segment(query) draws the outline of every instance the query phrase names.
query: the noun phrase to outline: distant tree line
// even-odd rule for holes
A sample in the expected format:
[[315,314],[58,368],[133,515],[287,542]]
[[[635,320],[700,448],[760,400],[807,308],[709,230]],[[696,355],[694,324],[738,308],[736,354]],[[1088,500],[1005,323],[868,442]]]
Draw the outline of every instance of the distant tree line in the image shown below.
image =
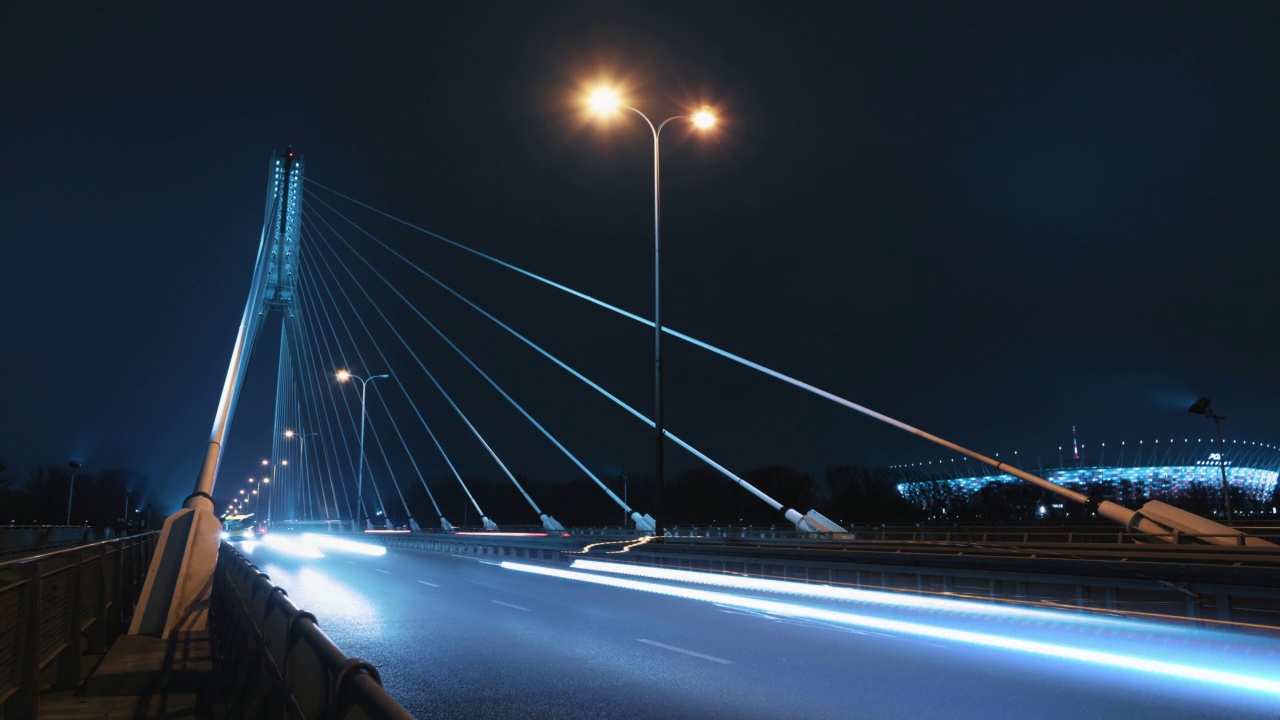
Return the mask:
[[[818,476],[785,466],[768,466],[745,472],[741,477],[784,505],[805,513],[813,508],[839,523],[915,522],[923,517],[923,509],[912,505],[896,491],[896,474],[890,470],[852,466],[835,466]],[[783,515],[712,469],[689,469],[668,478],[664,490],[664,522],[669,525],[716,524],[786,525]],[[518,479],[541,509],[567,526],[619,525],[623,520],[623,512],[590,478],[582,477],[562,482],[536,482],[517,474]],[[487,516],[502,525],[537,524],[537,515],[508,479],[463,477]],[[432,481],[432,491],[445,517],[454,525],[479,525],[479,518],[457,482]],[[625,475],[626,501],[636,510],[657,516],[655,483],[651,474],[629,473]],[[414,487],[404,485],[406,503],[417,514],[432,507],[420,483]],[[405,513],[398,497],[387,497],[383,497],[393,521],[400,522]],[[623,497],[624,475],[600,478],[618,497]],[[414,519],[423,527],[439,525],[432,512],[425,517],[416,514]]]
[[0,523],[21,525],[63,525],[67,522],[68,499],[71,498],[71,524],[101,528],[123,526],[128,522],[137,527],[155,523],[163,518],[148,517],[150,509],[142,499],[148,484],[146,476],[124,469],[87,470],[83,468],[75,470],[74,489],[72,494],[72,469],[65,465],[42,465],[30,469],[24,478],[0,458]]
[[[786,466],[767,466],[744,472],[741,477],[779,502],[804,514],[812,508],[847,527],[868,524],[912,524],[926,522],[1033,522],[1041,520],[1093,519],[1086,509],[1028,483],[991,483],[970,494],[948,480],[912,481],[903,495],[897,487],[908,480],[897,470],[839,464],[817,475]],[[665,482],[663,520],[668,525],[787,525],[782,514],[712,469],[694,468],[677,473]],[[567,526],[618,525],[624,521],[622,510],[585,476],[565,482],[538,482],[517,474],[518,479],[541,509]],[[1134,509],[1155,498],[1206,517],[1220,517],[1221,488],[1198,484],[1179,491],[1144,496],[1136,483],[1122,482],[1115,485],[1095,484],[1084,489],[1088,497],[1115,502]],[[536,525],[537,515],[508,479],[463,477],[488,517],[502,525]],[[453,525],[479,525],[479,518],[457,482],[433,481],[432,490],[443,514]],[[634,509],[656,515],[653,475],[629,472],[626,476],[627,501]],[[404,485],[406,500],[416,519],[423,528],[439,526],[424,490]],[[1280,503],[1280,488],[1270,502],[1260,501],[1232,488],[1232,509],[1238,515],[1262,515]],[[385,496],[387,510],[395,523],[408,522],[398,497]],[[619,498],[623,496],[623,475],[600,478]]]

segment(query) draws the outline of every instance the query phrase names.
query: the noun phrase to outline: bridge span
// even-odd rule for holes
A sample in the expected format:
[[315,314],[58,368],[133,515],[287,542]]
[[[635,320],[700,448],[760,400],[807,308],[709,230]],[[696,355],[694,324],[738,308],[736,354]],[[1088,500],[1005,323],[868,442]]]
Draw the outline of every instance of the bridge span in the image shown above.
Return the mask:
[[435,552],[395,547],[379,557],[332,548],[316,558],[287,542],[241,544],[240,551],[288,592],[292,601],[316,614],[335,643],[379,668],[385,688],[418,717],[778,718],[804,713],[853,718],[1079,718],[1083,717],[1272,718],[1280,704],[1280,643],[1268,633],[1219,632],[1195,626],[1145,622],[1131,617],[1076,613],[1049,605],[961,602],[948,595],[861,591],[823,595],[827,589],[852,590],[830,583],[757,585],[744,575],[681,574],[649,565],[619,565],[627,555],[557,551],[479,552],[444,547]]

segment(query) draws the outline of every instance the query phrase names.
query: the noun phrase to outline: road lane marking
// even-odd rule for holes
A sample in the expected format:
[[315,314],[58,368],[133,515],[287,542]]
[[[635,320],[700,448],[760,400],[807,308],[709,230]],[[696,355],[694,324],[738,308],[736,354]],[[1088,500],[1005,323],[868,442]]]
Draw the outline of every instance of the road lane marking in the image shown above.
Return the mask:
[[390,574],[390,571],[385,570],[383,569],[375,568],[376,571],[386,574]]
[[646,639],[638,639],[637,641],[643,643],[706,660],[722,664],[734,664],[733,661],[712,656],[650,640]]
[[441,587],[440,585],[422,580],[418,580],[417,582],[432,587],[437,587],[435,588]]
[[528,608],[498,600],[490,600],[490,602],[508,607],[519,610],[528,612],[532,610]]

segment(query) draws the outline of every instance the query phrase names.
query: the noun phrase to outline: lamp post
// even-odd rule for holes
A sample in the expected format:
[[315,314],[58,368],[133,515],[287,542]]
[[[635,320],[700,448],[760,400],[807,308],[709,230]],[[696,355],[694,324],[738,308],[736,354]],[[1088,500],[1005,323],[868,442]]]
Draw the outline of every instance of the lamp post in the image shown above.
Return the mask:
[[599,88],[589,96],[588,103],[596,113],[603,116],[613,114],[619,107],[629,110],[640,116],[651,130],[653,142],[654,216],[654,339],[655,409],[654,413],[656,494],[655,499],[655,533],[659,538],[664,535],[663,515],[664,463],[663,392],[661,305],[660,221],[660,135],[663,128],[673,120],[688,120],[701,130],[712,128],[716,121],[715,115],[706,107],[690,115],[679,115],[667,118],[656,125],[644,113],[632,106],[623,104],[616,92],[607,88]]
[[[624,505],[628,505],[627,494],[628,474],[624,471],[621,476],[624,491],[623,496],[623,501]],[[626,528],[627,514],[625,508],[623,511],[623,521],[622,525],[624,529]]]
[[[390,378],[388,374],[378,375],[363,379],[344,369],[336,373],[336,377],[339,382],[344,382],[351,378],[360,382],[361,410],[361,424],[359,440],[359,457],[356,513],[363,516],[362,497],[362,476],[364,461],[364,432],[366,417],[366,395],[367,385],[371,380]],[[359,519],[353,519],[354,531],[362,532],[363,528],[359,522]]]
[[78,461],[72,461],[68,463],[71,473],[70,477],[69,494],[65,524],[69,526],[71,517],[72,502],[74,493],[74,480],[76,475],[76,471],[82,466]]
[[[288,440],[296,437],[300,439],[300,453],[302,461],[302,466],[300,472],[302,479],[303,487],[307,487],[308,477],[307,472],[309,468],[305,451],[305,441],[307,437],[318,435],[318,432],[313,432],[295,431],[291,429],[287,429],[283,434]],[[270,505],[268,508],[268,515],[270,515]]]
[[1205,416],[1213,420],[1215,424],[1223,495],[1223,502],[1225,521],[1229,527],[1232,523],[1232,513],[1229,486],[1226,473],[1221,428],[1221,421],[1227,418],[1215,414],[1211,407],[1211,400],[1207,397],[1201,397],[1187,410],[1191,413]]
[[[288,465],[288,460],[282,460],[277,464],[273,464],[267,459],[263,459],[261,464],[265,467],[270,466],[271,470],[271,474],[270,478],[264,477],[262,482],[268,484],[278,476],[276,475],[278,467]],[[270,523],[271,507],[269,502],[268,505],[268,524]]]

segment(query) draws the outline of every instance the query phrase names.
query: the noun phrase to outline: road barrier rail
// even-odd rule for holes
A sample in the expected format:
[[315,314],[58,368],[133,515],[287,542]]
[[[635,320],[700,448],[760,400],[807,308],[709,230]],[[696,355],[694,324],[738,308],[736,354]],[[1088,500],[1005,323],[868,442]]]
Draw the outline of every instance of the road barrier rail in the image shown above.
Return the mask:
[[1125,613],[1247,626],[1270,633],[1280,631],[1280,553],[1273,548],[1148,545],[1088,547],[1064,544],[1015,547],[968,545],[923,545],[916,543],[836,543],[795,545],[743,542],[669,541],[641,546],[611,559],[648,565],[874,589],[1018,601],[1081,610]]
[[1196,545],[1043,543],[1035,544],[901,542],[779,539],[671,538],[641,544],[636,537],[533,537],[473,536],[413,533],[381,536],[388,547],[498,560],[504,559],[564,563],[583,557],[683,569],[892,591],[1035,603],[1071,609],[1190,619],[1204,624],[1225,623],[1254,626],[1265,633],[1280,630],[1280,553],[1273,548]]
[[97,542],[0,563],[0,707],[4,718],[37,717],[40,690],[51,688],[75,689],[82,681],[82,655],[103,652],[133,612],[159,533],[152,532],[124,538]]
[[228,543],[221,543],[213,587],[211,609],[214,647],[222,669],[230,712],[246,717],[342,720],[368,718],[375,720],[413,720],[411,716],[383,689],[377,669],[366,662],[346,656],[320,628],[314,616],[295,607],[284,590],[273,583]]

